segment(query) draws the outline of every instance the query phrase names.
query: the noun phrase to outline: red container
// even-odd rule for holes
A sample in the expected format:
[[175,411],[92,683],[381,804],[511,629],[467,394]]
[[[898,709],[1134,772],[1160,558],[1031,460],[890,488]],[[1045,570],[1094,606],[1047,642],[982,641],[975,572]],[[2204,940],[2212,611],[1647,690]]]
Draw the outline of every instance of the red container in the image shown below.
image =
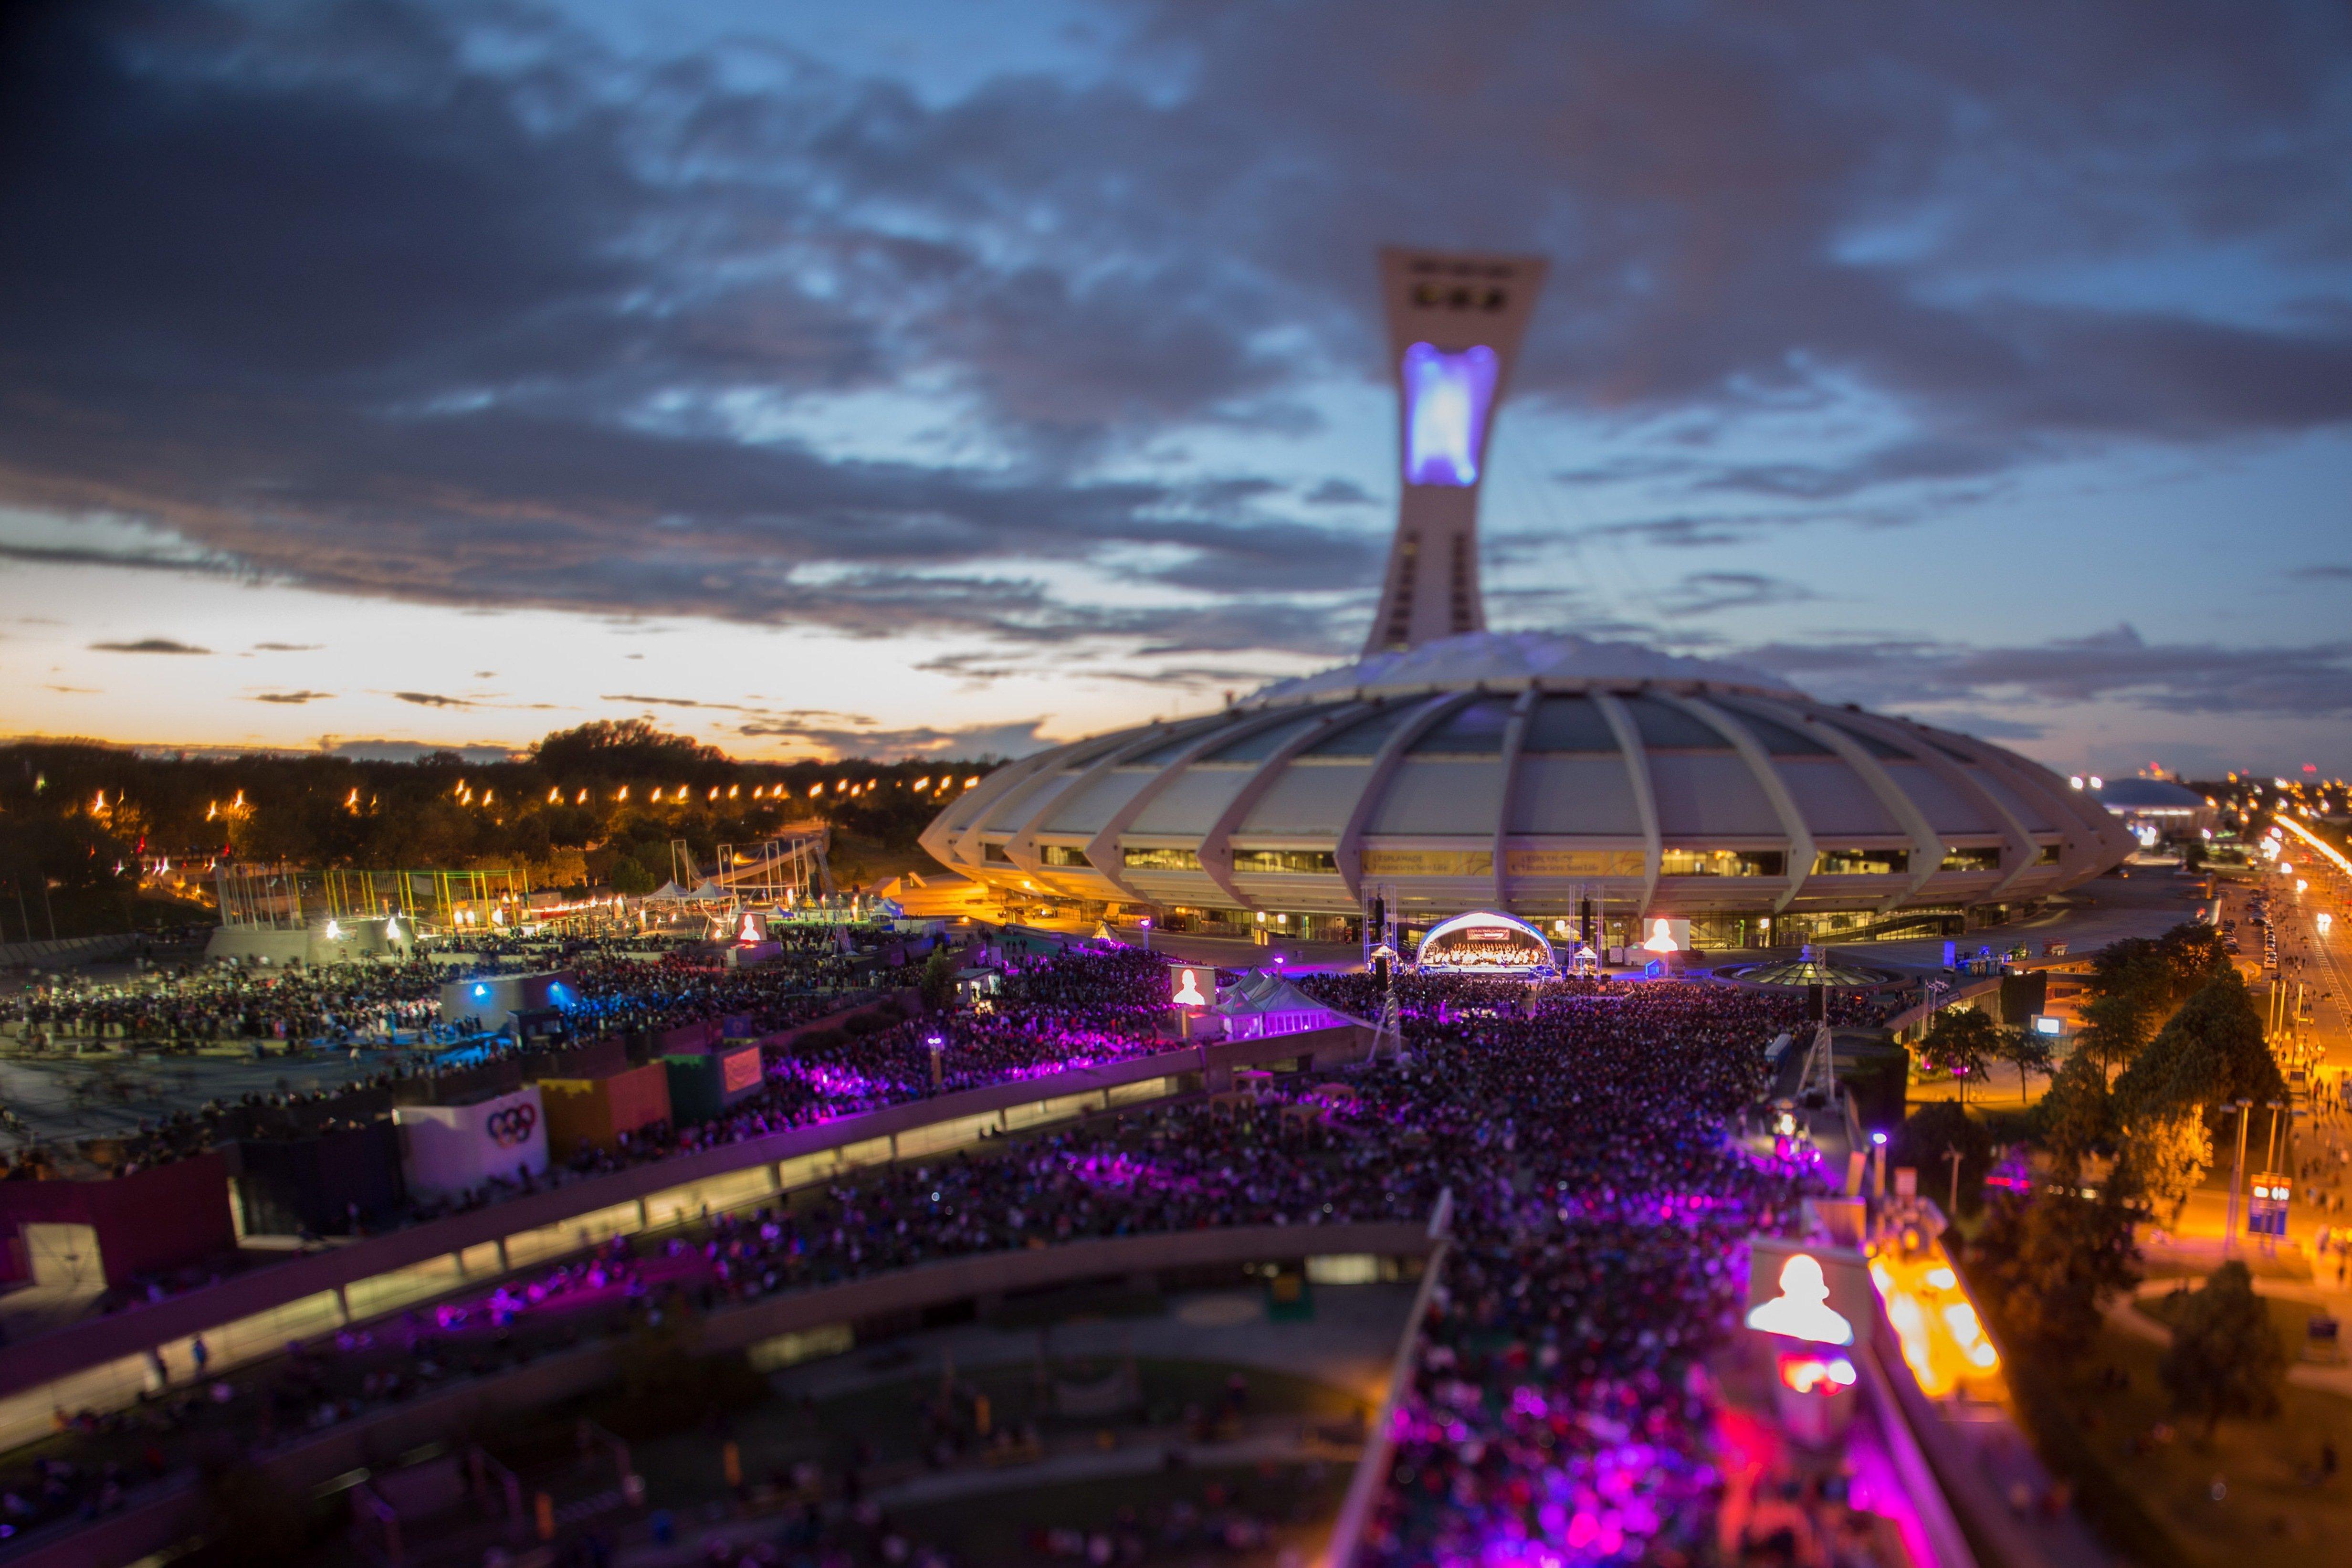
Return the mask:
[[[39,1275],[60,1281],[53,1264],[62,1255],[48,1244],[59,1226],[85,1227],[98,1256],[82,1279],[90,1285],[128,1286],[138,1274],[170,1271],[236,1251],[236,1245],[226,1159],[217,1151],[148,1168],[132,1175],[108,1179],[0,1182],[0,1237],[5,1238],[5,1277],[21,1281]],[[28,1237],[26,1226],[40,1227]]]

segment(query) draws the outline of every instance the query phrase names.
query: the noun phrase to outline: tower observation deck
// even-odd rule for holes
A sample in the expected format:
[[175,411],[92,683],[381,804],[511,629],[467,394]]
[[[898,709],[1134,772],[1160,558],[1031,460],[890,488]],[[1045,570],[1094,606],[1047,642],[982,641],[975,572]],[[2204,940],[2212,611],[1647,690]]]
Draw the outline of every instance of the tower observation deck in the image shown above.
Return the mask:
[[1381,251],[1380,263],[1391,363],[1399,390],[1401,491],[1398,522],[1379,605],[1365,648],[1367,656],[1486,629],[1477,560],[1476,515],[1488,437],[1548,265],[1542,258],[1441,252],[1390,247]]

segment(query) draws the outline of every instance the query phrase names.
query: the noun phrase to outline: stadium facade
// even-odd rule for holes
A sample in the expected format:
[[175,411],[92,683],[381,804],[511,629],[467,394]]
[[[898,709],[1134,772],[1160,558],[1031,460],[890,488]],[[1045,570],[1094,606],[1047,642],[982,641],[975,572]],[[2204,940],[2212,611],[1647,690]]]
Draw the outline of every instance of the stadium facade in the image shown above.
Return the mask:
[[1754,669],[1578,637],[1485,630],[1476,574],[1475,513],[1488,434],[1544,268],[1533,258],[1387,251],[1381,257],[1401,416],[1401,501],[1396,536],[1367,651],[1357,663],[1268,687],[1216,714],[1123,730],[1050,750],[996,771],[945,809],[922,836],[929,854],[1017,903],[1053,900],[1153,911],[1166,922],[1334,939],[1350,933],[1376,898],[1412,924],[1485,908],[1614,945],[1638,939],[1647,920],[1686,917],[1699,946],[1763,946],[1980,925],[2113,868],[2135,847],[2123,824],[2083,791],[2024,758],[1966,735],[1815,700]]

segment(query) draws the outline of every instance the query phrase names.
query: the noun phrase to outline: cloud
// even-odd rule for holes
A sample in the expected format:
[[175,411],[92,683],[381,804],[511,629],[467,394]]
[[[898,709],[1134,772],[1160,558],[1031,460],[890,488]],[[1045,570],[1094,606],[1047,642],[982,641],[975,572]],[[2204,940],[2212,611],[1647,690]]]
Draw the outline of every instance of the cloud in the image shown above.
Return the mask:
[[316,700],[331,700],[335,694],[304,689],[286,692],[257,693],[252,700],[272,704],[299,705]]
[[148,637],[131,641],[102,641],[89,645],[92,650],[122,653],[194,656],[211,654],[210,649],[163,637]]
[[1664,614],[1675,616],[1696,616],[1732,610],[1806,602],[1820,596],[1802,585],[1764,574],[1720,571],[1688,574],[1668,593],[1662,606]]
[[2352,581],[2352,565],[2334,563],[2310,565],[2291,572],[2289,575],[2299,580],[2326,582]]
[[1771,643],[1745,650],[1740,658],[1796,681],[1809,682],[1817,692],[1886,708],[1919,702],[1979,703],[2024,700],[2065,704],[2118,700],[2179,714],[2262,714],[2306,719],[2352,715],[2352,641],[2232,648],[2208,643],[2149,644],[2127,623],[2093,636],[2026,646],[1970,647],[1895,639],[1818,643]]
[[[1910,497],[2105,447],[2268,438],[2352,421],[2352,321],[2335,271],[2352,247],[2339,136],[2347,25],[2325,8],[2133,16],[1993,5],[1942,14],[1798,5],[1769,31],[1729,11],[1508,5],[1429,62],[1433,12],[1306,4],[1139,9],[1094,72],[995,77],[945,99],[747,37],[728,49],[635,53],[530,7],[57,8],[0,79],[7,252],[0,258],[0,500],[64,516],[100,508],[141,519],[177,543],[111,550],[0,542],[21,557],[213,572],[437,602],[704,616],[886,636],[919,629],[1013,641],[1323,651],[1352,642],[1313,603],[1333,583],[1370,585],[1378,539],[1313,520],[1373,500],[1361,478],[1277,482],[1247,459],[1160,461],[1171,438],[1310,431],[1318,389],[1380,364],[1368,254],[1394,235],[1546,251],[1555,275],[1517,374],[1522,401],[1602,433],[1672,414],[1699,435],[1737,435],[1745,421],[1858,402],[1886,417],[1795,458],[1728,439],[1627,458],[1695,494],[1736,493],[1818,519],[1822,503]],[[1081,565],[1158,589],[1246,604],[1193,635],[1177,613],[1110,607],[1037,564]],[[1696,548],[1739,542],[1765,525],[1694,514],[1616,525],[1623,537]],[[814,437],[831,398],[878,397],[905,439],[866,445]],[[2235,307],[2203,286],[2202,258],[2241,269]],[[2137,264],[2131,289],[2084,285]]]
[[324,646],[314,644],[299,644],[271,641],[254,644],[252,651],[285,652],[316,651]]
[[414,705],[434,708],[469,708],[477,705],[467,700],[438,694],[411,691],[396,691],[390,694],[401,701]]
[[1337,477],[1324,479],[1304,498],[1308,504],[1319,506],[1349,506],[1372,504],[1376,498],[1353,480]]

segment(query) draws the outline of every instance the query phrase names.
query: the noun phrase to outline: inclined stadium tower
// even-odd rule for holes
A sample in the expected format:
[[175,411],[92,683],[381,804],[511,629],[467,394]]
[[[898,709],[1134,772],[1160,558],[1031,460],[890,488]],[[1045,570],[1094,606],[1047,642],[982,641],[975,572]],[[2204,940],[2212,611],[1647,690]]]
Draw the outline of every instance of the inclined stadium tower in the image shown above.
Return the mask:
[[1813,700],[1754,669],[1573,636],[1485,630],[1475,527],[1486,438],[1545,269],[1540,258],[1383,250],[1380,262],[1401,415],[1401,506],[1381,598],[1363,658],[1350,665],[1269,686],[1216,714],[1123,730],[1049,750],[998,770],[944,809],[921,838],[931,856],[1017,903],[1053,900],[1157,912],[1163,924],[1345,938],[1376,897],[1413,924],[1471,910],[1498,910],[1620,945],[1656,917],[1688,918],[1695,944],[1727,948],[1962,929],[2101,874],[2134,847],[2102,804],[2029,760],[1971,737]]

